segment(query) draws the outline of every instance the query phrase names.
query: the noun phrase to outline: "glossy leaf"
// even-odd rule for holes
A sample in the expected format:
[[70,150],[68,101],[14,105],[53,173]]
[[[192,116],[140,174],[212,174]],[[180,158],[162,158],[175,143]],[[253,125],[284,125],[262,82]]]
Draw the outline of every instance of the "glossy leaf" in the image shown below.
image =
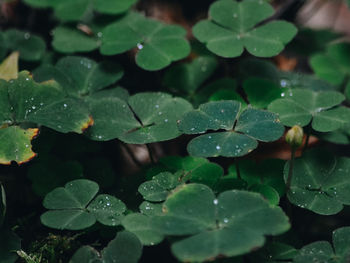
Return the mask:
[[247,154],[256,148],[258,144],[257,140],[264,141],[274,141],[281,137],[284,131],[284,127],[280,124],[276,114],[266,111],[249,108],[243,111],[239,116],[237,122],[236,120],[240,107],[240,103],[236,101],[220,101],[216,102],[211,102],[200,105],[199,109],[191,111],[184,115],[180,121],[178,126],[180,131],[189,134],[203,133],[209,130],[215,130],[224,129],[228,131],[211,133],[197,137],[190,141],[187,147],[188,152],[193,156],[208,157],[224,156],[225,157],[235,157],[242,156]]
[[236,57],[241,55],[245,49],[254,56],[263,57],[269,57],[277,55],[284,49],[284,45],[291,41],[296,34],[297,30],[294,25],[284,21],[273,21],[255,28],[255,26],[272,15],[274,11],[273,7],[265,2],[256,0],[239,2],[231,0],[221,0],[215,2],[210,6],[209,13],[210,20],[202,20],[193,27],[193,33],[198,40],[206,44],[207,48],[214,53],[223,57]]
[[[329,153],[318,149],[317,149],[304,153],[303,157],[296,159],[294,165],[290,191],[287,194],[289,201],[298,206],[312,211],[318,214],[326,215],[330,215],[338,213],[343,209],[343,205],[350,205],[349,193],[350,191],[350,181],[348,175],[350,168],[350,159],[343,157],[336,157]],[[285,181],[287,180],[289,164],[288,162],[285,167],[284,174]]]
[[317,54],[311,57],[310,64],[316,75],[321,78],[335,85],[341,85],[345,79],[350,73],[350,63],[348,58],[350,57],[350,45],[346,43],[339,43],[337,44],[329,45],[325,54]]
[[100,195],[95,197],[99,189],[98,185],[95,182],[83,179],[79,179],[70,182],[65,185],[65,187],[59,187],[47,194],[43,202],[44,207],[51,210],[44,213],[41,218],[42,223],[47,226],[58,229],[79,230],[92,226],[97,220],[103,224],[113,226],[120,224],[126,206],[118,199],[112,196],[106,195]]
[[270,243],[269,243],[261,249],[254,253],[249,257],[253,262],[269,263],[288,262],[292,262],[293,257],[298,253],[298,250],[289,245],[282,243],[276,242],[272,242]]
[[62,53],[88,52],[92,51],[98,48],[100,43],[97,37],[88,35],[85,33],[76,29],[65,26],[60,26],[55,28],[53,32],[53,38],[52,45],[55,50]]
[[201,85],[207,79],[211,76],[217,67],[217,62],[215,58],[208,56],[202,56],[195,58],[191,63],[183,63],[170,67],[167,71],[165,75],[163,80],[163,84],[171,90],[178,92],[182,92],[188,94],[193,94]]
[[274,100],[280,98],[282,93],[287,91],[287,89],[279,87],[278,85],[271,81],[266,80],[257,78],[250,78],[245,80],[243,84],[243,88],[247,96],[248,100],[252,106],[261,109],[266,109],[269,104]]
[[7,49],[14,51],[18,51],[20,55],[20,59],[28,61],[36,61],[40,60],[43,56],[46,50],[46,45],[43,39],[36,35],[26,32],[20,31],[15,29],[11,29],[4,32],[3,31],[4,41]]
[[133,4],[137,2],[137,0],[121,0],[117,1],[111,0],[93,0],[94,8],[97,11],[106,14],[119,14],[124,12],[128,10]]
[[272,102],[268,107],[269,110],[278,114],[281,121],[284,125],[289,126],[297,125],[302,126],[307,126],[312,120],[312,126],[316,131],[325,132],[336,130],[346,123],[350,122],[350,109],[343,107],[330,109],[333,107],[341,103],[345,98],[341,93],[334,91],[316,92],[309,90],[294,89],[286,98],[278,99]]
[[137,213],[133,213],[127,215],[122,222],[123,227],[128,231],[134,233],[140,240],[143,245],[150,246],[156,245],[160,243],[164,238],[163,234],[158,231],[153,226],[152,221],[152,217],[145,215]]
[[79,263],[83,262],[92,263],[97,263],[102,262],[100,259],[98,252],[93,248],[89,246],[83,246],[77,250],[74,254],[72,258],[70,259],[69,263]]
[[37,155],[32,150],[31,144],[31,140],[36,137],[39,131],[38,129],[23,129],[18,126],[9,126],[11,127],[0,128],[0,163],[10,165],[12,160],[18,163],[18,164],[22,164],[29,161]]
[[118,263],[137,263],[140,258],[142,254],[142,245],[140,241],[135,234],[127,231],[123,231],[118,233],[115,239],[110,242],[106,248],[102,250],[102,255],[104,262],[109,263],[109,262]]
[[[247,253],[252,249],[263,245],[265,240],[263,235],[276,235],[286,231],[289,227],[288,219],[279,207],[272,207],[257,194],[237,190],[229,191],[220,194],[216,200],[214,193],[208,187],[198,184],[189,184],[180,187],[169,196],[163,205],[163,215],[153,217],[153,223],[163,234],[180,236],[187,235],[191,236],[175,242],[172,246],[172,251],[177,258],[182,261],[203,261],[215,258],[220,255],[230,257]],[[261,220],[268,214],[270,218],[268,222]]]
[[116,22],[107,26],[102,32],[102,45],[100,50],[103,55],[113,55],[122,53],[131,49],[137,47],[138,51],[136,57],[136,63],[142,68],[148,70],[158,70],[167,66],[172,62],[186,57],[190,51],[190,46],[185,38],[186,32],[182,27],[175,25],[166,25],[158,21],[146,18],[140,14],[134,13],[130,13]]
[[346,263],[350,255],[350,227],[339,228],[334,231],[332,236],[333,246],[327,241],[318,241],[305,246],[299,250],[298,254],[293,258],[293,263],[300,263],[316,261],[323,262]]

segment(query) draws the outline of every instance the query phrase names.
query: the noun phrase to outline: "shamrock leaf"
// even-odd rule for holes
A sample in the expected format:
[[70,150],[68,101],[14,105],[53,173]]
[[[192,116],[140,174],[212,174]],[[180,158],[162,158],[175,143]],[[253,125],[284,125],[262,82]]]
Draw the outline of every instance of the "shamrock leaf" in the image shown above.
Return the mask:
[[350,64],[349,60],[350,56],[350,45],[346,43],[339,43],[337,44],[329,45],[325,53],[317,54],[311,57],[310,64],[316,75],[321,78],[335,85],[339,85],[343,83],[350,74]]
[[78,0],[74,1],[66,0],[24,0],[24,2],[35,7],[43,8],[47,8],[49,7],[54,9],[56,17],[64,21],[77,21],[83,18],[86,13],[91,12],[90,8],[93,7],[94,10],[101,13],[114,15],[123,13],[127,11],[137,0],[120,0],[116,1],[112,0]]
[[[350,159],[343,157],[336,157],[327,152],[317,149],[306,152],[302,157],[295,160],[293,171],[290,191],[288,191],[287,195],[290,202],[298,206],[312,211],[319,214],[326,215],[330,215],[338,213],[343,209],[343,205],[350,205],[349,190],[350,192],[350,181],[348,175],[350,168]],[[287,162],[284,171],[284,177],[286,182],[288,176],[289,162]]]
[[122,53],[131,49],[137,47],[138,51],[136,55],[136,63],[142,68],[148,70],[158,70],[168,66],[171,62],[179,60],[186,57],[190,51],[190,46],[188,42],[185,38],[186,32],[182,27],[175,25],[167,25],[155,20],[146,18],[138,13],[130,13],[114,23],[107,26],[102,32],[102,43],[100,51],[104,55],[113,55]]
[[96,220],[105,225],[114,226],[119,225],[126,208],[123,202],[113,196],[102,194],[95,197],[99,189],[99,185],[92,181],[83,179],[79,179],[70,182],[65,185],[65,187],[58,187],[46,195],[43,203],[44,207],[51,210],[44,213],[41,217],[41,222],[48,227],[59,229],[78,230],[92,226],[96,221]]
[[135,234],[127,231],[122,231],[117,234],[116,238],[109,242],[109,244],[99,253],[93,248],[89,246],[84,246],[78,249],[68,263],[94,262],[95,263],[137,263],[142,255],[142,245],[140,241]]
[[305,246],[299,250],[297,254],[293,259],[293,263],[315,262],[344,263],[348,262],[350,254],[350,227],[339,228],[334,231],[332,236],[333,246],[327,241],[318,241]]
[[291,41],[297,32],[295,26],[290,23],[283,21],[273,21],[257,27],[255,26],[274,14],[274,8],[269,4],[263,1],[257,0],[252,0],[239,2],[232,0],[221,0],[213,3],[210,7],[209,12],[210,20],[202,20],[193,27],[193,34],[198,40],[206,44],[207,48],[214,53],[223,57],[234,57],[241,56],[245,47],[249,53],[255,56],[262,57],[269,57],[277,55],[284,49],[284,45]]
[[[216,198],[211,189],[203,185],[197,184],[189,184],[180,186],[169,196],[163,205],[163,213],[152,217],[153,228],[166,235],[177,236],[189,236],[181,240],[174,242],[172,246],[172,252],[179,260],[189,262],[200,262],[215,258],[220,255],[230,257],[244,254],[250,252],[252,248],[261,247],[265,241],[264,235],[278,235],[288,230],[289,226],[288,219],[279,207],[272,207],[258,194],[242,191],[235,190],[223,192]],[[270,217],[267,223],[263,218],[267,215]]]
[[14,51],[18,51],[20,55],[20,59],[27,61],[36,61],[40,60],[43,56],[46,50],[46,45],[44,40],[40,37],[36,35],[14,29],[10,29],[0,33],[0,39],[2,39],[2,48],[5,55],[6,51],[10,50]]
[[299,125],[303,127],[307,125],[312,121],[312,128],[317,131],[323,132],[334,131],[350,121],[350,109],[345,107],[340,107],[332,108],[338,105],[346,98],[341,93],[334,91],[315,92],[310,90],[297,89],[293,89],[285,98],[274,100],[268,107],[269,110],[278,114],[283,124],[287,126]]
[[185,114],[179,122],[179,130],[187,134],[194,134],[203,133],[209,130],[217,130],[224,129],[224,132],[218,132],[202,135],[194,139],[188,144],[187,149],[191,155],[205,157],[213,157],[218,156],[233,157],[242,156],[247,154],[257,147],[258,143],[257,140],[268,142],[276,140],[282,136],[284,128],[280,123],[276,115],[270,112],[248,108],[239,115],[240,107],[240,103],[236,101],[220,101],[216,102],[211,102],[200,105],[199,109],[191,111]]

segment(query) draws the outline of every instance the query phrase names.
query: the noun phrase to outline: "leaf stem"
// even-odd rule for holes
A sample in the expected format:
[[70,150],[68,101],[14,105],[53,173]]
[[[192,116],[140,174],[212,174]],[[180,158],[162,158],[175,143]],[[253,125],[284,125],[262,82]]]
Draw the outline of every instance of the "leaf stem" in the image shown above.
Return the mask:
[[291,159],[289,165],[289,169],[286,185],[287,191],[289,191],[291,186],[291,182],[293,173],[293,169],[295,156],[296,148],[294,147],[292,147],[291,152]]

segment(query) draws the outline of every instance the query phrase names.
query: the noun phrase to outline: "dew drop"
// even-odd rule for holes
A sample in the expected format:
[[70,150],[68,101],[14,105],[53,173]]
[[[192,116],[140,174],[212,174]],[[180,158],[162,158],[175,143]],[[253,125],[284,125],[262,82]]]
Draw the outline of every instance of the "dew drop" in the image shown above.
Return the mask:
[[216,147],[217,150],[220,150],[221,148],[218,144]]
[[216,199],[213,200],[214,205],[218,205],[218,200]]
[[143,49],[143,46],[140,42],[139,44],[138,42],[137,47],[139,50]]

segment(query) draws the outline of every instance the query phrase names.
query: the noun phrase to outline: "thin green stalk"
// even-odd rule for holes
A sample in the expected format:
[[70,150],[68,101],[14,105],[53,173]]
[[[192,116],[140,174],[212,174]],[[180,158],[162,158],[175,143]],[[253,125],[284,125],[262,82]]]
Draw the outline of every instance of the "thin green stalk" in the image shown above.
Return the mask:
[[242,179],[240,173],[238,162],[237,158],[234,158],[234,162],[236,170],[237,177],[238,179]]
[[288,192],[290,190],[291,182],[293,173],[293,169],[295,156],[296,148],[294,147],[292,147],[291,152],[291,159],[289,164],[289,168],[287,180],[286,187]]

